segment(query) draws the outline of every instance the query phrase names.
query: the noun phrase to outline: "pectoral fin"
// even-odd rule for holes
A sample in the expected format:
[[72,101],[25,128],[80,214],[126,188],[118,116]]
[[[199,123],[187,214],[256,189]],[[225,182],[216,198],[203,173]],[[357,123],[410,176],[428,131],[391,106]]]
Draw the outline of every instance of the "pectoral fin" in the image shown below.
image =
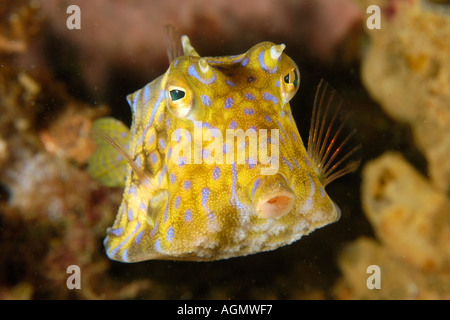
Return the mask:
[[[115,187],[124,186],[128,167],[126,159],[109,143],[97,135],[93,135],[98,147],[88,161],[88,173],[102,184],[109,187]],[[93,124],[93,131],[97,130],[105,133],[113,139],[117,144],[122,146],[126,151],[130,138],[130,133],[128,128],[120,121],[110,117],[95,120]]]

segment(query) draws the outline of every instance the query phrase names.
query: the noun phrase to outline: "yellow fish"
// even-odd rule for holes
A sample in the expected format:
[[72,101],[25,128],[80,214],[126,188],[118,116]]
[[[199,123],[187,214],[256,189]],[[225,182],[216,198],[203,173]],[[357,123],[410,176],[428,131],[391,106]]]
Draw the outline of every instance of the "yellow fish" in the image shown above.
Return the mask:
[[330,106],[336,98],[323,81],[317,92],[307,152],[304,146],[293,118],[289,102],[297,92],[300,82],[300,73],[296,64],[284,53],[285,45],[268,42],[259,43],[242,55],[201,58],[191,45],[187,36],[181,36],[182,52],[178,53],[175,45],[169,51],[170,66],[165,73],[141,89],[127,96],[133,115],[130,131],[124,124],[112,118],[99,119],[94,124],[98,148],[89,161],[88,172],[106,186],[125,186],[123,197],[114,225],[108,229],[104,243],[108,258],[123,262],[135,262],[152,259],[208,261],[240,256],[271,250],[293,242],[316,229],[338,220],[341,212],[324,190],[326,184],[356,168],[356,162],[343,163],[359,148],[350,146],[348,153],[342,154],[349,137],[338,142],[341,127],[333,131],[337,112],[330,113]]

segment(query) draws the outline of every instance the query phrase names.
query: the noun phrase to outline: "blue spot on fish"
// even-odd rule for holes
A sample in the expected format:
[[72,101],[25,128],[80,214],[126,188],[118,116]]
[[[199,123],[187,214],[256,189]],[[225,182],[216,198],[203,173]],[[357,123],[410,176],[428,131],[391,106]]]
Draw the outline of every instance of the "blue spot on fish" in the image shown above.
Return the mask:
[[154,133],[151,133],[151,134],[147,142],[149,143],[147,144],[152,144],[155,138],[155,137]]
[[163,218],[163,222],[166,222],[168,215],[168,209],[169,201],[166,201],[165,209]]
[[161,239],[157,239],[155,242],[155,245],[154,246],[156,251],[160,252],[161,251],[160,240]]
[[294,141],[297,141],[297,139],[294,132],[293,131],[289,131],[291,132],[291,135]]
[[189,190],[191,186],[191,181],[187,180],[184,180],[183,183],[183,189],[185,190]]
[[203,188],[201,191],[201,204],[204,210],[207,214],[208,219],[211,220],[215,218],[214,215],[215,214],[212,214],[210,210],[207,206],[206,203],[208,200],[210,193],[210,189],[208,188]]
[[217,180],[220,176],[220,170],[216,165],[213,169],[212,175],[214,180]]
[[174,208],[177,209],[178,209],[180,202],[181,199],[180,196],[177,196],[175,199],[174,204]]
[[157,229],[158,223],[158,221],[156,221],[151,233],[152,238],[153,237]]
[[323,190],[322,186],[319,185],[320,193],[321,197],[323,198],[325,195],[324,188]]
[[206,207],[206,203],[208,199],[210,192],[209,188],[203,188],[201,191],[201,204],[204,208]]
[[231,98],[227,98],[225,101],[224,105],[224,109],[230,109],[232,107],[233,103],[233,99]]
[[129,261],[128,260],[127,248],[126,250],[125,248],[122,254],[122,260],[125,262]]
[[110,233],[114,235],[115,236],[119,236],[121,235],[123,231],[123,227],[120,227],[116,229],[109,228],[108,231]]
[[257,162],[255,158],[251,157],[252,158],[247,158],[246,161],[247,166],[250,170],[254,168]]
[[292,159],[293,160],[296,167],[299,168],[299,165],[296,159],[295,158],[294,156]]
[[153,151],[150,155],[151,162],[154,164],[156,164],[157,160],[157,156]]
[[278,102],[278,101],[277,97],[274,96],[269,93],[265,92],[264,94],[263,92],[263,98],[264,100],[273,102],[275,104],[279,103]]
[[257,178],[254,183],[252,188],[251,195],[251,200],[253,201],[254,194],[256,190],[260,185],[261,181],[260,182],[260,178]]
[[283,163],[287,165],[288,166],[290,171],[292,171],[293,168],[291,164],[286,158],[282,157],[281,160],[282,158]]
[[189,221],[187,222],[191,221],[191,210],[189,209],[188,208],[185,212],[184,217],[185,221]]
[[252,115],[254,114],[254,110],[250,108],[246,108],[243,110],[244,114],[248,115]]
[[228,86],[233,87],[235,86],[235,83],[227,79],[226,81],[225,79],[225,82]]
[[168,242],[172,242],[170,241],[172,240],[174,235],[174,231],[173,227],[169,227],[168,231],[167,229],[166,239]]
[[133,184],[128,190],[128,194],[131,195],[135,196],[135,198],[137,194],[136,193],[136,185]]
[[140,231],[142,232],[139,232],[135,239],[135,243],[138,244],[139,244],[140,241],[144,232],[144,230]]
[[211,106],[211,102],[210,98],[206,95],[202,95],[201,98],[202,102],[206,107],[210,107]]
[[258,59],[260,66],[262,69],[264,71],[270,74],[274,74],[277,69],[277,65],[275,68],[269,68],[265,65],[264,60],[264,55],[265,51],[261,51],[259,55],[258,54]]
[[161,149],[165,149],[165,142],[163,138],[160,138],[159,141],[159,145]]
[[143,202],[141,202],[139,208],[140,210],[147,211],[147,205]]
[[255,100],[254,94],[253,96],[251,93],[247,93],[243,96],[248,100],[251,101]]
[[140,226],[140,223],[138,222],[133,231],[118,245],[114,248],[111,249],[108,255],[110,256],[108,257],[114,257],[115,255],[125,243],[127,243],[130,238],[135,234]]

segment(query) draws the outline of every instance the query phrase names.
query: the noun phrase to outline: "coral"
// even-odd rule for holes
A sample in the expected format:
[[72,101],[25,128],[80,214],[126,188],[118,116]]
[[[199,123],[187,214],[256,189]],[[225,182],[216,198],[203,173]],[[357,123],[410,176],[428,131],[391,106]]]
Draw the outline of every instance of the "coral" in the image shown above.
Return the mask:
[[0,53],[22,53],[27,50],[29,41],[34,35],[38,33],[43,16],[36,14],[40,7],[40,6],[38,1],[18,0],[16,1],[7,3],[4,1],[0,5]]
[[[339,263],[344,277],[339,285],[336,293],[339,298],[376,299],[431,299],[442,298],[447,300],[450,296],[450,251],[448,245],[450,237],[450,201],[443,192],[435,188],[397,153],[388,153],[367,164],[364,170],[362,192],[363,207],[381,244],[371,240],[362,238],[347,246],[340,256]],[[365,268],[374,264],[381,268],[382,282],[382,290],[369,290],[366,285],[367,274]]]
[[90,136],[92,120],[107,113],[107,107],[93,109],[86,106],[84,107],[73,103],[65,107],[64,113],[47,128],[42,130],[39,135],[45,149],[51,154],[67,159],[73,160],[80,164],[86,163],[88,158],[92,154],[96,147],[94,142]]
[[[377,240],[361,237],[344,248],[339,257],[339,266],[343,275],[335,287],[335,297],[343,299],[450,299],[450,199],[448,193],[450,189],[450,49],[450,15],[438,5],[422,1],[403,0],[387,1],[381,0],[374,3],[381,6],[383,16],[381,30],[366,30],[371,40],[362,64],[362,79],[370,94],[378,101],[385,112],[398,121],[407,123],[411,126],[415,143],[425,156],[428,166],[429,177],[423,177],[400,153],[388,152],[366,164],[363,170],[361,198],[364,211],[372,227]],[[369,276],[366,270],[369,265],[378,265],[381,273],[381,289],[369,289],[365,283]],[[369,1],[359,1],[362,7],[368,5]]]
[[363,207],[366,214],[373,227],[378,238],[388,250],[400,257],[407,263],[423,270],[437,272],[450,272],[450,248],[448,244],[450,240],[450,201],[445,194],[434,187],[397,153],[386,153],[381,157],[369,163],[365,166],[363,174],[362,197]]
[[[344,277],[336,284],[335,291],[335,296],[339,299],[450,299],[450,275],[447,273],[439,273],[427,272],[416,268],[403,261],[402,257],[394,255],[372,239],[362,237],[345,247],[339,258],[339,265]],[[380,269],[380,289],[369,289],[366,284],[368,278],[371,274],[367,272],[367,268],[372,265],[377,265]]]
[[413,131],[416,144],[426,157],[428,164],[428,171],[433,183],[442,190],[450,191],[450,57],[450,15],[422,7],[418,1],[401,1],[397,0],[389,2],[381,1],[386,11],[389,7],[393,13],[391,19],[382,19],[382,26],[380,30],[368,30],[371,44],[362,64],[362,79],[368,91],[380,104],[387,113],[397,120],[409,123]]
[[[397,153],[387,153],[380,158],[368,163],[364,169],[363,176],[362,197],[364,210],[373,227],[380,244],[371,239],[361,238],[346,247],[340,255],[339,262],[343,277],[336,291],[338,298],[367,299],[450,299],[450,249],[448,245],[450,238],[450,201],[443,193],[434,187]],[[369,265],[376,265],[380,267],[381,277],[381,289],[369,290],[366,285],[367,276],[366,270]]]
[[[0,15],[7,18],[0,25],[0,180],[0,244],[1,248],[0,263],[0,299],[63,298],[125,298],[137,295],[150,286],[147,280],[133,281],[126,285],[112,280],[103,282],[99,281],[99,275],[107,272],[110,266],[99,245],[103,238],[106,227],[111,224],[121,196],[121,190],[105,190],[86,173],[84,166],[95,145],[89,134],[90,126],[95,118],[105,114],[109,109],[105,106],[95,107],[78,101],[69,95],[64,87],[49,75],[45,69],[25,71],[16,66],[14,57],[27,49],[31,40],[36,34],[40,15],[37,10],[36,1],[17,1],[1,3]],[[83,269],[82,284],[84,290],[70,291],[66,286],[66,268],[74,263]],[[5,46],[2,37],[9,37],[8,44],[14,43],[21,45]],[[125,291],[115,291],[114,286],[122,285]]]

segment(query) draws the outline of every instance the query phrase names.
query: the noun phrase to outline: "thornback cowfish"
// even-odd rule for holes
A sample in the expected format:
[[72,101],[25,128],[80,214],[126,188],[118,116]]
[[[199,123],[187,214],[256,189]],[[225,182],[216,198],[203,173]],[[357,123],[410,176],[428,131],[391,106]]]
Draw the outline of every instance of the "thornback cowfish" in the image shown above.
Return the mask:
[[204,261],[223,259],[272,250],[295,241],[316,229],[337,221],[341,212],[325,191],[325,186],[333,180],[355,169],[358,163],[347,160],[359,147],[343,148],[349,145],[348,136],[338,142],[342,127],[332,130],[337,124],[337,116],[330,106],[336,99],[335,93],[324,81],[319,85],[315,101],[307,151],[304,146],[291,112],[290,102],[300,86],[300,72],[295,62],[284,53],[285,45],[268,42],[259,43],[243,54],[218,57],[200,57],[186,36],[181,36],[181,47],[169,42],[168,50],[170,65],[166,72],[139,90],[127,96],[132,112],[131,130],[114,118],[102,118],[94,121],[93,130],[98,146],[88,163],[88,172],[106,186],[125,186],[122,202],[113,226],[108,229],[104,243],[108,258],[123,262],[135,262],[152,259]]

